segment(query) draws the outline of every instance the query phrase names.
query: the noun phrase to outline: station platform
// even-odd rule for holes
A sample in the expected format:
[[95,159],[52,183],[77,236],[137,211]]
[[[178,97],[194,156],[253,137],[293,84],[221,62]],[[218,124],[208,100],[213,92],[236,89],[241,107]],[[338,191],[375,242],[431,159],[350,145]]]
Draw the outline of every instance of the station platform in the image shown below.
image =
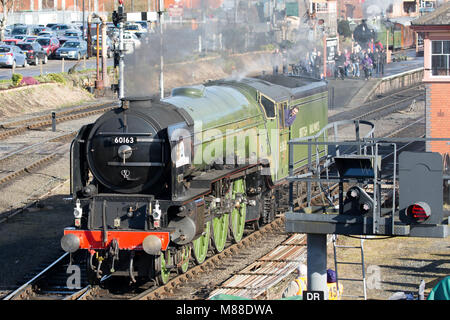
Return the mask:
[[[423,73],[424,58],[415,56],[415,50],[408,50],[401,53],[409,58],[404,61],[392,62],[385,65],[384,75],[377,76],[375,73],[367,82],[364,78],[362,74],[360,78],[345,78],[345,80],[329,78],[327,80],[332,91],[329,114],[330,115],[340,112],[344,109],[349,109],[357,107],[363,104],[369,100],[380,85],[388,80],[391,84],[392,79],[399,78],[407,74],[414,73],[415,79],[411,85],[422,79],[419,73]],[[389,85],[385,90],[393,89],[391,91],[399,88],[389,88]]]

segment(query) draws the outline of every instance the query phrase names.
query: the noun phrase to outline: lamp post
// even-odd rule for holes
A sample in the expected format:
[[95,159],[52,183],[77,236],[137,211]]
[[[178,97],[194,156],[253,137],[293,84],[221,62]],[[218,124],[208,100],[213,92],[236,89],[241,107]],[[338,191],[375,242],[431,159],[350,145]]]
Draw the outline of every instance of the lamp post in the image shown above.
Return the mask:
[[84,39],[85,36],[85,0],[82,0],[82,33]]

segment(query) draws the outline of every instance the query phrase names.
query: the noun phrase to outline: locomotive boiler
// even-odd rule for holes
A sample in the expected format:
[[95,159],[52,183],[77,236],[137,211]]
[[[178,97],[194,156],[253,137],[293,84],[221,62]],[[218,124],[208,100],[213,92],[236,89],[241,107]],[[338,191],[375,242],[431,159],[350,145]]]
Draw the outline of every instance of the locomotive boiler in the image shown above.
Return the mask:
[[[245,78],[239,81],[229,80],[211,81],[202,85],[176,88],[168,98],[161,100],[129,97],[123,100],[121,106],[104,114],[93,123],[83,126],[71,145],[71,191],[75,205],[73,226],[65,228],[61,244],[64,250],[71,253],[82,250],[86,252],[89,278],[94,281],[109,273],[130,277],[132,281],[153,279],[160,284],[167,283],[172,271],[186,272],[191,261],[198,264],[205,260],[209,249],[220,252],[226,247],[227,241],[238,242],[242,239],[246,225],[258,226],[273,220],[277,210],[281,210],[280,192],[289,173],[287,140],[316,133],[327,124],[328,90],[326,82],[296,77],[267,75],[256,78]],[[298,148],[294,158],[296,172],[306,164],[307,150]]]

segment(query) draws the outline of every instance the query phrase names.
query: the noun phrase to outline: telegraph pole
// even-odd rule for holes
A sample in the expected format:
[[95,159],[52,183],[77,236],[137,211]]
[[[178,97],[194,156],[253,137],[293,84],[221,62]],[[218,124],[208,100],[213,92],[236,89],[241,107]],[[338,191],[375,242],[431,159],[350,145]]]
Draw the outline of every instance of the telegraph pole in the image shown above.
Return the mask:
[[119,0],[118,10],[113,12],[113,22],[115,26],[119,28],[119,35],[118,50],[115,46],[114,59],[114,67],[119,67],[118,93],[119,100],[124,100],[124,51],[125,53],[124,46],[123,36],[124,30],[123,32],[124,25],[125,15],[124,11],[123,0]]
[[163,72],[164,66],[164,61],[163,54],[164,56],[163,43],[163,27],[164,15],[163,17],[164,9],[164,0],[159,0],[159,8],[158,12],[160,29],[160,96],[162,100],[164,97],[164,76]]

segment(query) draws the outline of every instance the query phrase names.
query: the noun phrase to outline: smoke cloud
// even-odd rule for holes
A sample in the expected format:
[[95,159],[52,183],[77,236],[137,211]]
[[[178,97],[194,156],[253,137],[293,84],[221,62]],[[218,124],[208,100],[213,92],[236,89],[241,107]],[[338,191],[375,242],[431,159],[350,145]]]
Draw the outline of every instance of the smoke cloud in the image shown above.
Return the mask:
[[[285,56],[285,64],[295,64],[305,60],[307,54],[315,47],[319,48],[322,44],[321,37],[315,37],[314,26],[306,15],[307,6],[301,3],[299,9],[299,17],[289,17],[285,20],[286,9],[280,2],[276,2],[276,8],[269,7],[269,2],[233,1],[237,7],[225,1],[219,9],[213,9],[206,7],[193,10],[185,10],[183,17],[169,17],[166,13],[161,34],[159,26],[151,33],[140,39],[140,45],[125,55],[125,97],[145,97],[159,94],[160,85],[161,55],[164,62],[164,73],[168,66],[175,74],[165,74],[163,78],[172,77],[184,78],[188,84],[196,81],[195,75],[199,72],[197,63],[191,63],[200,59],[213,59],[217,73],[217,78],[222,78],[224,74],[228,74],[232,79],[238,80],[251,75],[258,71],[260,74],[264,65],[268,71],[271,67],[270,54],[276,47],[280,47]],[[259,56],[243,64],[239,54],[252,51],[260,52]],[[178,69],[174,66],[184,66]],[[313,39],[320,39],[316,43]]]

